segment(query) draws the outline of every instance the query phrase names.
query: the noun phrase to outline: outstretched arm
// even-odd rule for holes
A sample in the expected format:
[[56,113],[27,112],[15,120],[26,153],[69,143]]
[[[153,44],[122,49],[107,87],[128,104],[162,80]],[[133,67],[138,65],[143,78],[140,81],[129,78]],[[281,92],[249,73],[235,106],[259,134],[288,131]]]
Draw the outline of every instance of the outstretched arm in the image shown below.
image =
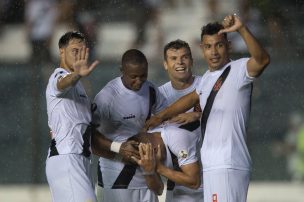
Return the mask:
[[139,158],[138,146],[138,142],[137,142],[133,140],[129,140],[125,142],[120,143],[119,142],[120,146],[116,148],[117,150],[114,149],[114,152],[112,143],[117,144],[116,142],[113,142],[100,133],[96,130],[95,129],[92,135],[92,150],[93,154],[104,157],[104,158],[113,159],[117,159],[115,158],[121,159],[128,162],[134,162],[132,158],[131,157],[133,156],[137,158]]
[[162,111],[159,113],[153,116],[148,120],[146,122],[144,128],[144,130],[147,130],[155,127],[159,125],[164,121],[165,121],[181,113],[185,112],[194,106],[195,106],[195,104],[199,102],[199,96],[196,92],[195,89],[194,91],[182,97],[167,108]]
[[253,35],[248,28],[244,25],[236,14],[233,15],[229,15],[225,17],[222,23],[224,27],[224,29],[220,30],[218,34],[220,34],[226,32],[231,32],[238,31],[241,36],[245,42],[247,46],[249,52],[251,56],[247,64],[247,69],[250,77],[257,77],[262,74],[263,70],[266,68],[270,61],[270,56]]
[[170,123],[185,124],[192,123],[192,122],[200,120],[201,114],[203,113],[199,112],[185,112],[187,113],[182,113],[176,116],[169,120]]
[[92,134],[91,143],[92,153],[98,156],[101,156],[105,158],[112,159],[115,157],[115,153],[110,151],[108,148],[110,147],[111,143],[111,141],[105,137],[105,136],[100,133],[98,133],[95,129]]
[[63,90],[67,88],[76,84],[78,80],[82,77],[88,76],[95,68],[99,62],[100,61],[95,61],[90,65],[88,65],[89,52],[89,48],[83,47],[82,47],[79,52],[79,53],[76,57],[73,66],[74,71],[67,75],[58,79],[57,86],[57,87],[59,90]]

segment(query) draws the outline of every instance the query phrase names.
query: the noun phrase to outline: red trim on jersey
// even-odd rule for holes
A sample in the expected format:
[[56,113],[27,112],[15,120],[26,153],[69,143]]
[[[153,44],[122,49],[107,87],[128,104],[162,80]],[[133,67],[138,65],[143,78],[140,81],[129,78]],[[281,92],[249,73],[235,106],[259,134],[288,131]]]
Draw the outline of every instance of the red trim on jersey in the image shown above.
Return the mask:
[[218,202],[218,201],[217,198],[218,200],[217,194],[213,194],[212,197],[212,202]]

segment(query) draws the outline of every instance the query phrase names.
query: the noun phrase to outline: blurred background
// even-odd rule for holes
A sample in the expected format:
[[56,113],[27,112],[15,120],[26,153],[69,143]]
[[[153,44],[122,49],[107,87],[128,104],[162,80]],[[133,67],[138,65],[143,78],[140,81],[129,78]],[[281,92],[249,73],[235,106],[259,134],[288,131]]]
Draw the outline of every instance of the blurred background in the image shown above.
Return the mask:
[[[255,82],[250,123],[248,131],[248,143],[253,161],[252,183],[249,188],[248,202],[292,201],[297,202],[304,202],[304,79],[304,0],[231,0],[227,1],[213,0],[91,0],[0,0],[0,88],[3,95],[0,101],[0,152],[0,202],[51,202],[44,169],[48,146],[50,142],[46,111],[45,90],[50,73],[58,66],[58,41],[60,36],[68,30],[80,30],[88,37],[91,50],[91,59],[99,59],[101,62],[93,73],[83,81],[89,95],[92,99],[107,82],[120,74],[119,69],[121,56],[128,48],[138,48],[146,54],[149,62],[149,79],[158,86],[169,80],[162,66],[164,44],[179,38],[186,41],[190,44],[194,58],[194,73],[201,75],[208,69],[203,61],[199,47],[201,26],[211,21],[221,21],[226,14],[237,13],[266,48],[271,56],[271,63],[262,76]],[[232,59],[248,55],[244,44],[237,34],[228,34],[233,46]]]

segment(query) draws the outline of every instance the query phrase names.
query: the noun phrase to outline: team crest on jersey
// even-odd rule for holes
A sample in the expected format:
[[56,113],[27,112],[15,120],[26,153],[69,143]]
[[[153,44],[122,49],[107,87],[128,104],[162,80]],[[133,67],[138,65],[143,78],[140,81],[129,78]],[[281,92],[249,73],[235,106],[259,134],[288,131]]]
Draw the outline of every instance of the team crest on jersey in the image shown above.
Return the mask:
[[215,84],[213,88],[214,91],[219,91],[219,90],[221,87],[223,83],[223,79],[221,78],[219,78]]
[[181,158],[186,158],[188,156],[188,152],[186,150],[183,150],[179,151],[178,157]]

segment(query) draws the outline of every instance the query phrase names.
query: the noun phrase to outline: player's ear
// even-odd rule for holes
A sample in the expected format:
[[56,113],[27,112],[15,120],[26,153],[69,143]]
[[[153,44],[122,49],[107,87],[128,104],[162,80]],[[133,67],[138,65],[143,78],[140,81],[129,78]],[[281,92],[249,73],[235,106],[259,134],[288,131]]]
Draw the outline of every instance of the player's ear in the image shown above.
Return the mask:
[[60,57],[63,56],[64,52],[64,50],[65,49],[61,48],[59,50],[59,55]]
[[168,70],[168,66],[166,60],[164,60],[163,65],[165,70]]

